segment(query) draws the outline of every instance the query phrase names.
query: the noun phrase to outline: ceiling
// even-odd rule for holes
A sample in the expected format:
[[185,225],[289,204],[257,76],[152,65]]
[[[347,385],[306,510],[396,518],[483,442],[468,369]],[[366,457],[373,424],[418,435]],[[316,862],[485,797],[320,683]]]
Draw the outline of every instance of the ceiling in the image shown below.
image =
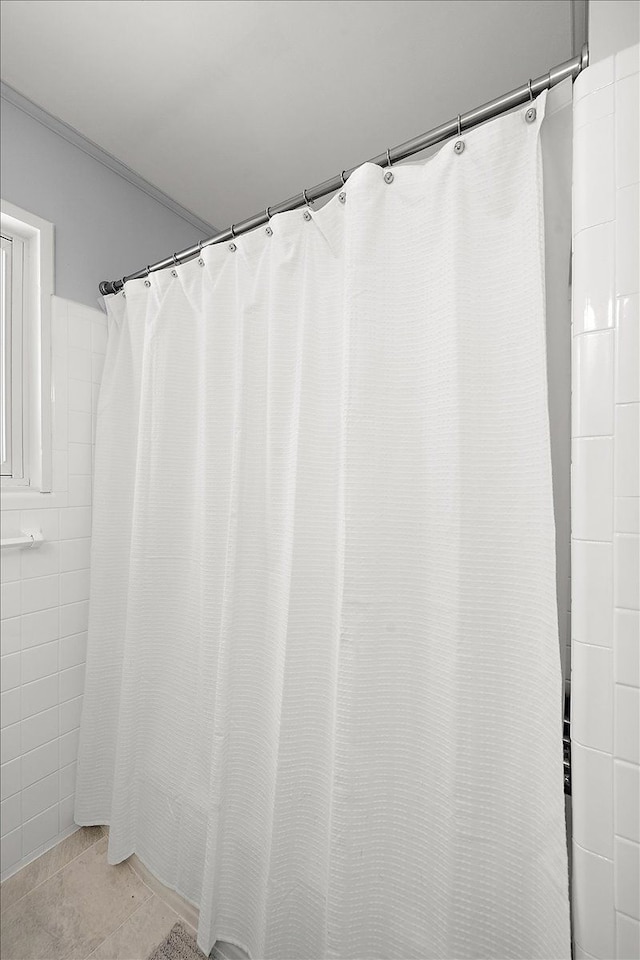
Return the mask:
[[79,131],[191,211],[221,229],[451,118],[539,75],[572,56],[572,0],[176,0],[2,0],[2,79],[16,90]]

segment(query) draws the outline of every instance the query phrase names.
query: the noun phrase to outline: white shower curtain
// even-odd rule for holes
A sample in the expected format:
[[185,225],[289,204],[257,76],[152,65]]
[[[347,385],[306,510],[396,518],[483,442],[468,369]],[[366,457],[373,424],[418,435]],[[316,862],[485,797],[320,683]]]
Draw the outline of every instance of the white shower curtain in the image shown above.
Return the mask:
[[564,958],[570,956],[561,735],[561,685],[555,592],[554,534],[545,359],[545,297],[540,132],[546,97],[540,97],[534,124],[519,110],[466,135],[461,155],[448,143],[428,163],[398,166],[388,184],[380,167],[365,163],[321,211],[283,213],[261,230],[203,251],[201,260],[127,284],[125,293],[108,297],[109,341],[98,415],[89,653],[77,785],[76,821],[110,824],[109,860],[116,863],[135,852],[155,875],[200,908],[199,944],[207,953],[216,940],[233,942],[254,958]]

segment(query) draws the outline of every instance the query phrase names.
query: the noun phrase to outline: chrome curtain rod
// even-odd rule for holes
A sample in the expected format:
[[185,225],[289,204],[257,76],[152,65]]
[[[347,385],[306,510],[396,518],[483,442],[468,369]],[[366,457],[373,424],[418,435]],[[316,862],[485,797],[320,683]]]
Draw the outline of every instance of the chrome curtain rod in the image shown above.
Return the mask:
[[[408,158],[425,149],[479,125],[531,100],[542,92],[570,77],[574,80],[588,65],[588,45],[584,44],[581,54],[550,69],[548,73],[443,124],[417,137],[389,150],[367,161],[383,167]],[[186,262],[200,255],[203,247],[213,244],[231,241],[236,237],[267,223],[276,214],[302,207],[340,189],[359,164],[326,181],[305,190],[293,197],[267,208],[262,212],[251,217],[210,238],[123,278],[112,281],[102,281],[99,285],[100,293],[104,295],[116,293],[130,280],[143,278],[154,272]]]

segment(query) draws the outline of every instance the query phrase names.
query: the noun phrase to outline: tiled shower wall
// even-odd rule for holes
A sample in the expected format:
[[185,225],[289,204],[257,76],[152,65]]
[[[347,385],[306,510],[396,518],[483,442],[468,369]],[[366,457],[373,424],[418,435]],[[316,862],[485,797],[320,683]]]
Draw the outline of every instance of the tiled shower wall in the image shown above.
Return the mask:
[[73,820],[74,791],[79,721],[83,690],[89,589],[92,466],[96,404],[106,344],[106,317],[99,311],[54,296],[52,306],[53,455],[53,487],[56,497],[54,506],[47,495],[34,494],[35,509],[12,510],[9,495],[3,501],[2,538],[17,536],[22,532],[42,531],[44,542],[39,548],[10,548],[2,550],[2,689],[1,700],[2,878],[8,876],[76,829]]
[[639,804],[640,672],[639,483],[640,397],[638,224],[639,220],[639,85],[640,49],[637,44],[586,69],[574,85],[573,251],[572,608],[573,905],[576,958],[631,960],[640,956],[640,837]]

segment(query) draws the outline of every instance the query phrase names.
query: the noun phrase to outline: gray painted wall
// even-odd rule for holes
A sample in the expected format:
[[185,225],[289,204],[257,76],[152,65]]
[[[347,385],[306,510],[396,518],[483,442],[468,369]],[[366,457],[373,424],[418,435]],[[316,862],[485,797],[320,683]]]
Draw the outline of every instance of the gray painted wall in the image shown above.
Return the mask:
[[101,280],[115,279],[187,247],[206,237],[197,228],[131,183],[3,98],[1,102],[1,193],[3,199],[53,223],[55,227],[55,293],[61,297],[94,306],[99,295],[98,284]]
[[592,64],[602,60],[638,42],[640,35],[640,3],[636,0],[589,0],[589,34],[590,60]]

